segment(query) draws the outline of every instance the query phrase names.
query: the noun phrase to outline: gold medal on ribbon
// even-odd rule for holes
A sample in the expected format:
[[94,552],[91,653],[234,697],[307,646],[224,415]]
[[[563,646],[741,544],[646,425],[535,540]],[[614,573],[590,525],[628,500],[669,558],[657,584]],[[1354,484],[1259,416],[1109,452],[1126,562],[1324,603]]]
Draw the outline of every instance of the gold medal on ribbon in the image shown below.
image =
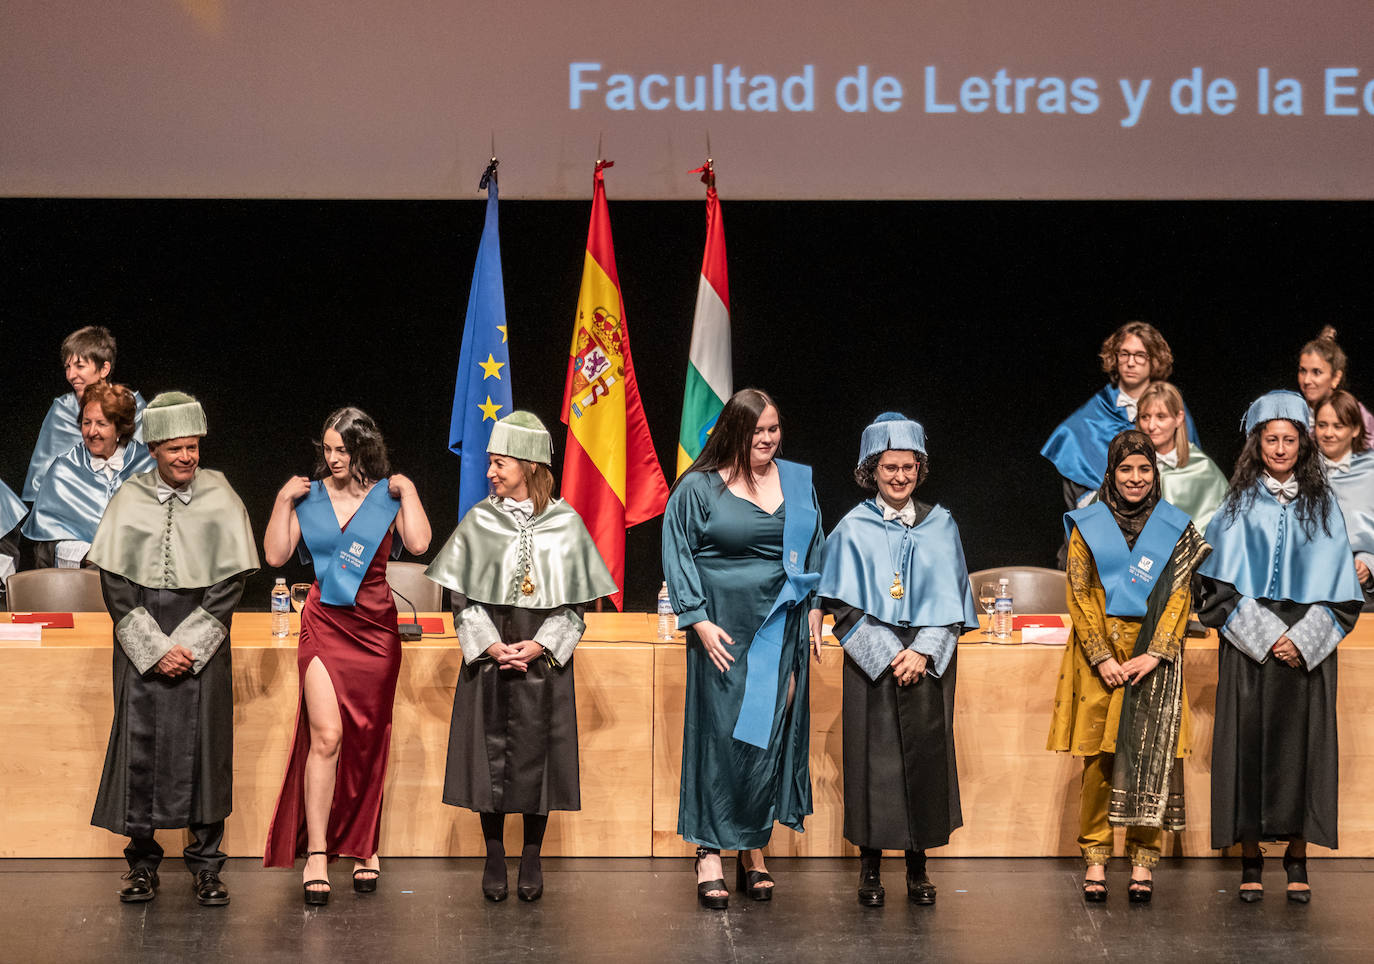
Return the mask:
[[904,589],[901,582],[899,572],[894,572],[894,579],[889,591],[892,598],[897,599],[903,598],[904,594]]

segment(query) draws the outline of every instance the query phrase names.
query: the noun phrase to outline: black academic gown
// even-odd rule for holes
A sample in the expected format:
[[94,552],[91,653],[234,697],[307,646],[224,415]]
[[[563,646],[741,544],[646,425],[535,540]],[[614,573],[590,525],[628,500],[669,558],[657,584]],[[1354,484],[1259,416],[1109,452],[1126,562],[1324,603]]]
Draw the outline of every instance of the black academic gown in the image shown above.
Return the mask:
[[[1291,667],[1272,657],[1261,665],[1222,638],[1218,648],[1219,665],[1211,776],[1211,846],[1219,850],[1248,838],[1277,840],[1299,835],[1311,843],[1334,849],[1338,841],[1337,648],[1314,669]],[[1243,598],[1231,584],[1199,575],[1200,591],[1196,594],[1197,616],[1204,625],[1220,628]],[[1258,599],[1258,603],[1291,627],[1311,606],[1290,601]],[[1342,605],[1326,604],[1347,634],[1358,618],[1359,603]]]
[[[925,674],[918,683],[900,687],[889,669],[875,681],[846,654],[844,660],[842,707],[843,741],[844,837],[859,847],[895,850],[925,850],[947,844],[953,831],[963,826],[954,741],[954,720],[957,650],[940,678]],[[835,638],[843,637],[865,613],[829,598],[819,604],[835,617]],[[933,507],[916,502],[918,525]]]
[[[531,662],[526,672],[499,668],[495,660],[484,657],[462,666],[455,692],[442,802],[480,812],[546,814],[552,810],[580,811],[580,783],[573,658],[557,668],[544,655]],[[531,639],[553,611],[501,605],[482,604],[505,644]],[[451,598],[455,619],[470,603],[456,591]],[[583,605],[565,607],[581,615]]]
[[[108,749],[91,824],[131,837],[150,837],[153,830],[207,824],[225,819],[232,809],[233,743],[233,712],[230,638],[228,634],[200,672],[173,679],[158,674],[155,669],[140,675],[116,639],[113,646],[114,713]],[[167,635],[199,606],[229,629],[234,609],[242,595],[247,572],[202,589],[147,589],[117,575],[101,571],[102,591],[114,624],[142,605]]]

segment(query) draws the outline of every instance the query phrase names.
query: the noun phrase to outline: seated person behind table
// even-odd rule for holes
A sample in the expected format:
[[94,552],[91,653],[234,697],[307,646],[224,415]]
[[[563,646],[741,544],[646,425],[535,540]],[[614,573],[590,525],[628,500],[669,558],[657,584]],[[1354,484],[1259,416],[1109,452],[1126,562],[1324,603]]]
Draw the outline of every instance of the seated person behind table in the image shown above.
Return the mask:
[[[82,395],[88,385],[108,378],[112,371],[116,353],[115,339],[106,327],[100,326],[86,326],[69,334],[60,346],[66,379],[73,391],[55,399],[45,417],[29,465],[21,493],[22,500],[31,504],[35,501],[50,464],[82,441],[80,426]],[[141,438],[141,424],[144,399],[135,391],[133,395],[136,405],[134,437]]]
[[[1134,321],[1121,326],[1104,341],[1099,352],[1102,368],[1110,382],[1059,425],[1039,452],[1051,461],[1062,478],[1064,499],[1070,509],[1086,505],[1105,475],[1109,442],[1120,432],[1135,427],[1138,400],[1154,379],[1166,379],[1172,372],[1173,356],[1168,344],[1158,330],[1148,323]],[[1190,418],[1185,410],[1189,441],[1198,441]]]
[[24,536],[35,543],[35,567],[80,568],[109,501],[122,484],[133,475],[151,469],[155,464],[145,445],[133,437],[136,397],[124,386],[98,382],[88,387],[83,396],[81,427],[83,441],[55,460],[49,467],[34,507],[23,527]]

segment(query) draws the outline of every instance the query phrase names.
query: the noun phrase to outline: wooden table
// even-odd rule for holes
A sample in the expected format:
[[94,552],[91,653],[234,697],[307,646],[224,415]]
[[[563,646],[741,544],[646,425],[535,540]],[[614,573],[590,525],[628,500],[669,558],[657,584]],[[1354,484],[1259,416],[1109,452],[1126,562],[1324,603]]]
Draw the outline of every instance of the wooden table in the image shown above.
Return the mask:
[[[576,660],[583,811],[553,814],[545,850],[552,855],[685,855],[691,852],[676,835],[684,688],[684,649],[681,641],[657,643],[653,614],[592,614]],[[45,630],[42,646],[0,641],[0,671],[12,684],[0,697],[0,857],[117,856],[124,843],[88,823],[112,716],[110,620],[103,614],[77,614],[75,630]],[[960,640],[956,738],[965,824],[941,855],[1076,856],[1079,760],[1043,750],[1063,647],[987,644],[972,633]],[[381,848],[385,855],[475,855],[483,852],[477,817],[440,802],[453,689],[462,657],[445,613],[444,634],[407,645],[398,688]],[[227,827],[226,850],[235,855],[260,855],[283,772],[297,707],[294,637],[271,638],[266,613],[241,613],[234,621],[235,809]],[[1366,616],[1340,648],[1339,718],[1341,783],[1340,856],[1374,856],[1374,665],[1374,617]],[[825,856],[855,853],[842,838],[841,687],[842,651],[828,644],[811,680],[811,769],[815,809],[802,836],[781,828],[773,837],[772,854]],[[1184,855],[1209,855],[1209,768],[1216,679],[1215,636],[1187,641],[1186,682],[1193,718],[1194,753],[1184,766],[1190,830],[1168,838],[1167,848]],[[511,820],[507,848],[519,847],[519,820]],[[179,850],[181,835],[172,832],[165,843]]]

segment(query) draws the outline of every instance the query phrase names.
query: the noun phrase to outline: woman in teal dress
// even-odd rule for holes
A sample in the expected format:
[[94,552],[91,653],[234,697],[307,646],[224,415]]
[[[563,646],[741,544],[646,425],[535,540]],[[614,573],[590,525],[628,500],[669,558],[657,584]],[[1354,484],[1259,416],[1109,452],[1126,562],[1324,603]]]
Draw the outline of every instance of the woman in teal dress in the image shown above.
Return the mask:
[[664,571],[673,608],[686,632],[686,698],[678,833],[697,848],[698,898],[704,906],[721,909],[729,902],[719,858],[721,849],[738,850],[737,887],[756,900],[770,900],[774,882],[765,869],[762,848],[769,842],[775,821],[800,832],[812,806],[808,761],[809,739],[807,635],[819,644],[821,613],[812,609],[823,534],[809,467],[775,459],[781,437],[776,406],[764,392],[745,388],[727,401],[701,454],[676,485],[666,508],[663,541]]

